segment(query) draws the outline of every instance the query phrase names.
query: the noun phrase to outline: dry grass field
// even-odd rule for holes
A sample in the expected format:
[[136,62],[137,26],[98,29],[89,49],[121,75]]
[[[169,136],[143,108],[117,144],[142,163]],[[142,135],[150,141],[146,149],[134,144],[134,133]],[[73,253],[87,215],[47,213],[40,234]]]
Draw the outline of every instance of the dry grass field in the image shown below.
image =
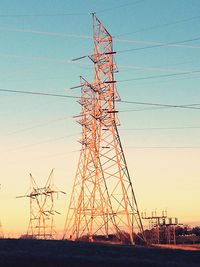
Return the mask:
[[181,244],[175,245],[172,244],[168,245],[154,245],[155,249],[156,247],[159,248],[165,248],[172,249],[185,250],[190,251],[188,250],[196,251],[200,251],[200,244],[191,244],[193,245],[187,244]]
[[41,267],[73,267],[84,266],[88,267],[93,266],[125,267],[129,266],[144,267],[196,267],[200,266],[200,250],[187,250],[172,248],[174,249],[153,247],[134,247],[118,245],[108,244],[87,243],[81,242],[59,241],[26,240],[25,240],[19,239],[0,239],[0,267],[13,267],[17,266],[22,267]]

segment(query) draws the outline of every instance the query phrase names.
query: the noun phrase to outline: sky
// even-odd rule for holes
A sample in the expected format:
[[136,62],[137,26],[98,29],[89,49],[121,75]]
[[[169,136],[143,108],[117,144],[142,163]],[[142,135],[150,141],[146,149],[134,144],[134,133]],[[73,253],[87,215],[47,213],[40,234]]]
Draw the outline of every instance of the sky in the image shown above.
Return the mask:
[[[92,19],[90,13],[95,12],[113,38],[114,49],[117,53],[115,58],[119,71],[116,75],[117,87],[121,99],[141,103],[139,104],[117,103],[121,125],[119,131],[140,211],[145,211],[150,215],[156,208],[158,214],[167,209],[169,217],[178,217],[181,224],[200,225],[200,199],[199,195],[200,181],[200,166],[199,162],[200,150],[200,93],[199,89],[200,81],[199,57],[200,45],[200,15],[200,2],[196,0],[128,0],[99,0],[76,0],[72,1],[62,0],[57,1],[37,0],[0,0],[0,126],[0,181],[1,185],[0,196],[0,218],[5,234],[11,236],[26,232],[29,219],[29,198],[16,199],[16,196],[24,195],[30,187],[29,173],[32,173],[39,186],[43,186],[52,168],[55,168],[54,181],[57,187],[66,192],[66,196],[60,195],[56,203],[57,210],[62,213],[56,217],[56,226],[59,233],[63,230],[69,199],[78,162],[80,145],[77,141],[82,130],[73,117],[81,112],[76,99],[6,92],[1,90],[16,90],[80,96],[80,89],[70,90],[71,87],[79,85],[80,74],[90,82],[93,78],[93,67],[88,58],[72,63],[72,59],[92,53]],[[143,103],[171,105],[180,107],[148,105]],[[181,105],[188,105],[189,108],[180,108]]]

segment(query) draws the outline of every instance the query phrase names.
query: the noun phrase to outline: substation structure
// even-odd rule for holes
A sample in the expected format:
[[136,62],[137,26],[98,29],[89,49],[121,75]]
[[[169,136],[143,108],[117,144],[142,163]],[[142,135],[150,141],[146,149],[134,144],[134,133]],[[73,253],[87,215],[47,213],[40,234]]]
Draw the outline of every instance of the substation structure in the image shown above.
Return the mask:
[[81,112],[78,116],[78,122],[82,128],[82,134],[80,142],[82,146],[77,170],[73,187],[65,226],[63,239],[95,241],[100,239],[108,241],[115,237],[118,243],[126,241],[134,245],[138,238],[142,243],[145,239],[143,233],[143,228],[133,187],[127,165],[118,130],[119,122],[115,105],[117,100],[120,100],[116,87],[116,83],[114,75],[117,71],[117,67],[114,59],[113,40],[111,36],[95,14],[92,14],[93,20],[93,40],[94,44],[93,53],[88,56],[94,64],[94,80],[90,83],[81,77],[80,82],[81,94],[79,102],[81,106]]
[[162,211],[162,215],[158,215],[156,211],[153,211],[150,216],[147,216],[146,212],[142,213],[141,212],[142,219],[147,220],[149,224],[149,230],[145,230],[145,236],[149,243],[154,244],[176,244],[176,235],[175,231],[177,226],[179,225],[178,222],[178,218],[174,218],[170,217],[167,216],[167,211]]
[[65,194],[65,192],[56,189],[53,183],[53,168],[50,174],[44,187],[38,187],[35,180],[30,173],[30,178],[31,184],[30,193],[27,195],[16,197],[19,198],[26,197],[30,198],[30,216],[28,228],[27,233],[20,238],[28,239],[55,239],[57,235],[55,228],[54,217],[55,215],[60,213],[54,209],[54,202],[55,196],[58,197],[58,194],[61,193]]

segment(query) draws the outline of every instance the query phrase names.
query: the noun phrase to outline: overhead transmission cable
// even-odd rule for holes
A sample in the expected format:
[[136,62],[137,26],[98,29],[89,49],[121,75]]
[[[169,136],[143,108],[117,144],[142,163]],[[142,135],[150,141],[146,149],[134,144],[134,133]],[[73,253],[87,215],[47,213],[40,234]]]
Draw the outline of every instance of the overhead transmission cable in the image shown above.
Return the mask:
[[112,8],[108,8],[101,10],[100,10],[94,13],[100,14],[98,13],[103,13],[108,11],[112,11],[116,9],[119,9],[124,7],[136,5],[141,3],[147,0],[137,0],[139,1],[134,1],[133,3],[133,1],[123,4],[116,6],[110,7]]
[[7,133],[7,136],[16,134],[27,131],[34,130],[32,129],[43,127],[50,124],[56,123],[60,121],[65,121],[71,117],[69,115],[68,117],[67,116],[59,118],[46,121],[42,123],[41,123],[28,127],[13,131],[14,132]]
[[[144,79],[143,78],[144,77],[141,77],[142,79],[137,82],[142,82],[140,81],[144,80],[144,82],[144,83],[141,84],[146,84],[147,82],[148,84],[148,85],[157,83],[161,84],[164,83],[168,83],[174,81],[181,81],[189,79],[198,79],[200,78],[199,74],[198,76],[191,76],[193,75],[185,77],[180,77],[180,75],[177,79],[176,77],[174,78],[170,78],[169,76],[169,79],[156,80],[156,79],[161,78],[162,78],[162,77],[158,76],[160,77],[157,76],[153,78],[149,78],[147,77]],[[149,80],[147,79],[151,79],[151,83]],[[166,78],[168,78],[167,75]],[[166,77],[163,77],[163,79],[164,78]],[[138,79],[140,79],[139,77]],[[128,80],[127,82],[129,82]],[[145,82],[146,81],[146,83]]]
[[200,104],[193,104],[183,105],[179,105],[163,104],[158,103],[146,102],[141,102],[133,101],[125,100],[121,100],[120,102],[128,104],[144,105],[151,106],[163,107],[170,108],[176,108],[191,109],[195,109],[199,110],[200,108],[195,106],[199,106]]
[[[179,105],[163,104],[159,103],[147,102],[131,101],[127,100],[120,100],[119,103],[131,104],[142,105],[150,106],[163,107],[170,108],[168,107],[174,108],[189,109],[200,110],[200,108],[198,107],[194,107],[199,105],[200,105],[200,104],[196,103],[195,104]],[[0,91],[1,92],[15,93],[26,94],[34,95],[47,96],[54,97],[67,98],[71,98],[80,99],[80,97],[76,96],[65,95],[59,94],[45,93],[41,92],[25,91],[18,90],[4,89],[1,88]]]
[[[41,61],[45,61],[54,63],[59,64],[67,64],[82,65],[86,66],[90,66],[90,64],[85,62],[82,62],[72,59],[73,60],[69,59],[64,60],[62,59],[57,59],[46,57],[38,57],[26,56],[11,54],[0,54],[0,57],[5,57],[19,59],[17,58],[24,59],[37,60]],[[118,66],[121,68],[126,68],[130,69],[143,70],[153,71],[172,72],[177,72],[184,73],[187,71],[182,69],[167,68],[157,67],[146,67],[134,65],[127,65],[119,64]],[[188,62],[183,62],[175,64],[170,64],[173,65],[179,65],[188,63],[192,63],[195,61],[190,61]],[[84,57],[80,57],[79,59],[88,57],[86,56],[82,56]],[[194,70],[187,70],[189,72],[192,72],[196,70]],[[57,78],[63,78],[64,76],[60,77]]]
[[[200,40],[200,37],[196,37],[196,38],[187,39],[179,41],[174,42],[162,43],[160,42],[156,44],[156,43],[157,42],[149,42],[152,43],[153,45],[137,48],[126,49],[117,51],[117,53],[122,53],[136,51],[149,49],[153,48],[164,47],[170,47],[193,48],[200,48],[200,46],[194,46],[182,45],[182,43],[193,42],[191,41],[196,41]],[[123,42],[125,40],[121,39],[115,39]],[[153,44],[154,43],[155,43],[155,45]],[[127,39],[126,41],[128,41]],[[136,40],[135,42],[137,42]],[[133,41],[134,43],[134,40]]]
[[[156,71],[167,72],[173,72],[175,73],[157,75],[134,78],[120,80],[116,81],[120,83],[123,82],[135,81],[144,80],[155,79],[162,78],[166,78],[176,76],[188,75],[193,74],[199,74],[200,72],[200,70],[187,70],[187,71],[175,69],[160,68],[146,67],[139,66],[125,65],[119,65],[119,67],[126,68],[130,68],[138,70]],[[66,77],[64,76],[57,77],[58,77],[42,78],[28,79],[27,81],[38,80],[61,79],[63,79]],[[15,82],[22,81],[17,79],[3,79],[3,81]],[[23,79],[24,82],[26,80]],[[68,63],[67,61],[66,63]],[[73,61],[72,62],[73,64]]]
[[18,90],[2,89],[1,87],[0,91],[3,92],[15,93],[24,94],[38,95],[45,96],[55,97],[68,98],[73,98],[78,99],[81,98],[77,96],[65,95],[58,94],[46,93],[41,92],[27,91]]
[[194,20],[196,19],[200,19],[200,16],[195,16],[193,17],[187,18],[174,21],[172,21],[168,23],[166,23],[155,25],[148,27],[147,27],[140,29],[130,32],[122,34],[120,34],[113,36],[116,38],[117,36],[117,38],[119,37],[128,35],[136,33],[150,31],[156,29],[167,27],[169,26],[178,24]]
[[3,31],[20,32],[36,34],[42,35],[63,37],[72,38],[90,39],[92,39],[92,36],[83,35],[79,34],[74,34],[55,32],[49,32],[36,30],[23,28],[12,28],[4,27],[0,27],[0,30]]
[[55,142],[68,138],[78,135],[77,132],[76,134],[72,134],[63,136],[57,138],[53,138],[46,140],[35,143],[30,144],[26,145],[11,149],[4,151],[6,152],[15,151],[25,149],[32,147],[33,147],[44,144],[48,143]]
[[[195,37],[197,38],[188,39],[180,41],[166,43],[153,41],[147,41],[131,39],[127,39],[115,38],[115,41],[119,42],[143,44],[151,45],[145,47],[139,48],[135,48],[117,51],[117,53],[120,53],[132,51],[139,49],[141,50],[146,49],[159,47],[163,47],[167,46],[170,47],[185,48],[200,49],[200,46],[196,45],[184,45],[180,43],[192,42],[190,41],[196,41],[200,39],[200,37]],[[42,35],[63,37],[72,38],[91,39],[92,39],[92,36],[86,35],[69,33],[51,32],[41,31],[32,29],[14,28],[4,27],[0,27],[0,30],[3,31],[20,32],[36,34]]]
[[200,146],[127,146],[129,147],[124,147],[127,149],[200,149]]
[[180,69],[170,68],[154,67],[146,67],[134,65],[124,65],[118,64],[118,67],[123,68],[133,69],[137,71],[138,70],[153,71],[168,72],[185,73],[186,71],[190,72],[192,71],[196,71],[194,70],[186,70]]
[[200,70],[196,70],[192,71],[180,72],[170,74],[166,74],[160,75],[149,76],[134,78],[127,79],[121,80],[116,81],[118,82],[127,82],[132,81],[152,79],[162,78],[169,77],[178,76],[191,74],[200,73]]
[[49,17],[64,16],[73,16],[88,15],[88,13],[83,13],[84,12],[80,13],[51,13],[47,14],[49,13],[44,14],[46,13],[30,14],[0,14],[0,17],[27,17]]
[[[35,17],[50,17],[73,16],[87,15],[91,14],[88,12],[73,12],[71,13],[49,13],[29,14],[0,14],[0,17]],[[128,6],[132,6],[140,3],[145,1],[147,0],[139,0],[135,1],[130,1],[124,4],[113,6],[112,7],[97,11],[93,13],[103,13],[108,11],[112,11],[113,10],[122,8]]]
[[121,128],[120,131],[147,131],[162,130],[179,130],[200,129],[200,126],[182,126],[178,127],[151,127],[135,128]]

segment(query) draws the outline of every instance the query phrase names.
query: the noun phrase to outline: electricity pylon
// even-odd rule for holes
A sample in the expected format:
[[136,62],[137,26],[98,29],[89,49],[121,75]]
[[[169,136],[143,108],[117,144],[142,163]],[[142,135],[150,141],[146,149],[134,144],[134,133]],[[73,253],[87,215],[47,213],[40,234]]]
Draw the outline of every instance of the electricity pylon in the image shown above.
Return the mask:
[[91,84],[81,77],[81,97],[79,102],[82,108],[79,121],[82,127],[82,136],[80,141],[82,145],[77,171],[71,197],[65,226],[63,239],[80,240],[85,237],[94,242],[96,236],[103,236],[108,238],[110,234],[115,234],[120,242],[127,233],[132,244],[134,244],[136,232],[140,232],[141,239],[144,239],[143,228],[135,196],[120,138],[117,126],[119,125],[115,103],[119,98],[116,88],[116,82],[114,78],[114,73],[118,71],[114,60],[114,56],[112,36],[108,32],[96,16],[97,15],[93,14],[93,32],[94,50],[92,55],[88,56],[94,64],[94,80]]
[[59,214],[54,208],[54,195],[58,196],[58,193],[64,193],[66,192],[56,190],[53,184],[53,168],[50,174],[44,187],[39,188],[34,179],[31,173],[30,175],[31,185],[30,193],[27,195],[17,197],[17,198],[26,197],[30,197],[30,218],[27,233],[25,237],[29,238],[38,239],[54,239],[57,233],[56,232],[54,222],[54,215]]

